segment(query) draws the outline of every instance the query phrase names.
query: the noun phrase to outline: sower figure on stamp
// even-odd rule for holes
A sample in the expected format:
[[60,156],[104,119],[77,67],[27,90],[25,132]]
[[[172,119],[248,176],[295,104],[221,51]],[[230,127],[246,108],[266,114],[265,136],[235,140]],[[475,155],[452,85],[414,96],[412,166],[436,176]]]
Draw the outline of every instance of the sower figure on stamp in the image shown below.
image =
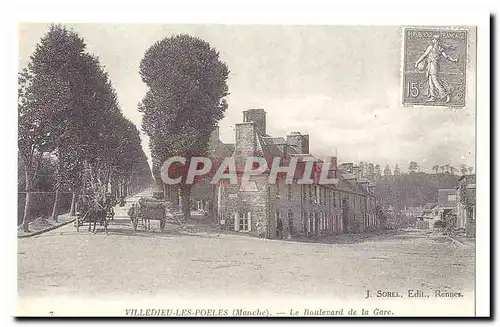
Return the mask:
[[[450,101],[450,97],[453,91],[453,87],[447,82],[439,76],[440,72],[439,62],[442,56],[446,59],[452,62],[457,63],[459,59],[450,57],[445,51],[444,47],[440,44],[439,35],[434,35],[431,46],[430,44],[425,51],[416,62],[414,66],[423,71],[426,67],[426,81],[424,87],[428,91],[427,93],[429,97],[428,102],[432,102],[444,99],[446,104]],[[425,67],[424,59],[426,59],[426,65]]]

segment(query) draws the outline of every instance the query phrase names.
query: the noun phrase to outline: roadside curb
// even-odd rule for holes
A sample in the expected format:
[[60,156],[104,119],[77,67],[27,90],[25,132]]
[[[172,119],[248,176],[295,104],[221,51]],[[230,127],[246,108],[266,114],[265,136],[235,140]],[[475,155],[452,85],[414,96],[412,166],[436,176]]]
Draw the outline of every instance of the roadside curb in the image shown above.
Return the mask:
[[29,234],[25,235],[19,235],[16,237],[21,238],[26,238],[36,236],[53,230],[66,225],[75,221],[77,219],[75,218],[63,223],[62,223],[58,225],[52,226],[48,228]]

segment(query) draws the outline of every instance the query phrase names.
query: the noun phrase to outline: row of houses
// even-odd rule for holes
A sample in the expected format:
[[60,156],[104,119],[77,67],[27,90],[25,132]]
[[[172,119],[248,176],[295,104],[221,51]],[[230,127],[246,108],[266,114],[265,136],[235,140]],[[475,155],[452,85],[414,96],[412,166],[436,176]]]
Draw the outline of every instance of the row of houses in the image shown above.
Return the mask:
[[475,175],[466,175],[459,177],[457,188],[447,189],[438,189],[437,202],[433,203],[428,203],[421,207],[410,207],[403,210],[403,214],[411,219],[414,218],[416,222],[416,227],[423,229],[433,229],[438,228],[459,229],[463,230],[472,237],[475,233],[476,210],[475,191],[476,187],[475,180]]
[[[278,176],[276,183],[269,183],[269,169],[259,176],[252,176],[249,183],[232,184],[225,178],[215,185],[210,183],[211,175],[207,175],[194,184],[191,192],[194,208],[208,213],[212,222],[227,230],[252,234],[265,238],[275,238],[278,234],[278,221],[282,225],[284,237],[313,237],[349,233],[357,233],[376,230],[381,227],[377,214],[374,190],[375,184],[338,167],[336,154],[331,158],[328,173],[328,178],[338,179],[336,184],[298,184],[299,175],[295,176],[292,184],[285,183],[285,176]],[[309,152],[309,136],[294,131],[285,137],[272,137],[266,133],[266,112],[262,109],[251,109],[243,112],[243,122],[235,124],[235,144],[224,143],[220,140],[218,128],[213,132],[210,142],[210,156],[213,162],[221,163],[224,158],[229,156],[235,160],[238,174],[242,173],[239,169],[247,157],[263,157],[269,164],[276,156],[284,159],[297,158],[297,172],[302,172],[307,159],[313,157]],[[171,190],[170,196],[177,196]]]

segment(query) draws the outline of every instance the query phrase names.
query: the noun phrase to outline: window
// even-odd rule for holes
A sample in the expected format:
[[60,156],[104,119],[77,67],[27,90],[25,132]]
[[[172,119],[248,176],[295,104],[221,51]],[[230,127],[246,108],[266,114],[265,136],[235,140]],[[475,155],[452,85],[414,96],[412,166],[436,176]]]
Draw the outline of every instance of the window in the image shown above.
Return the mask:
[[451,194],[449,195],[448,196],[448,201],[452,202],[457,200],[457,196],[455,194]]
[[331,192],[334,194],[332,194],[333,198],[333,207],[336,207],[336,192],[335,191]]
[[235,212],[234,215],[235,219],[234,217],[235,230],[238,231],[250,231],[251,229],[251,212],[247,211],[243,211],[241,212]]

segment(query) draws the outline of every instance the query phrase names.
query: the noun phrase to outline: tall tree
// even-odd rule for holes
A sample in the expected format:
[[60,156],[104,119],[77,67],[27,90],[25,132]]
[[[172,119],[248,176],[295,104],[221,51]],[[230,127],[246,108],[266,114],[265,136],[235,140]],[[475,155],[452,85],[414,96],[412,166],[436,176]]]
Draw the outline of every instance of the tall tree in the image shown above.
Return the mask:
[[384,169],[384,177],[391,177],[392,175],[391,169],[390,168],[388,164],[387,164]]
[[434,165],[432,168],[433,171],[435,171],[435,174],[438,174],[440,167],[439,165]]
[[394,168],[394,172],[393,175],[395,176],[399,176],[401,175],[401,171],[397,163]]
[[[148,86],[149,90],[139,107],[140,111],[144,114],[142,127],[152,140],[152,155],[156,158],[156,162],[161,162],[166,157],[175,155],[185,157],[188,164],[193,156],[205,155],[208,149],[210,135],[215,128],[219,120],[223,118],[227,105],[225,98],[228,94],[227,80],[229,72],[226,64],[220,61],[218,52],[202,39],[186,35],[177,35],[157,42],[147,50],[140,64],[140,73],[143,81]],[[179,170],[182,180],[180,184],[183,214],[187,219],[190,215],[190,197],[191,185],[185,182],[188,169],[187,165]]]
[[408,168],[408,172],[410,173],[414,173],[418,172],[419,168],[419,166],[417,162],[413,161],[412,160],[409,164]]
[[[19,150],[27,176],[25,186],[27,190],[31,190],[38,163],[36,158],[47,152],[57,156],[57,176],[55,186],[55,200],[53,204],[52,217],[57,218],[59,193],[63,188],[73,193],[72,212],[74,208],[75,192],[106,192],[112,176],[119,175],[122,180],[130,184],[132,175],[137,174],[136,169],[145,174],[144,181],[148,180],[147,160],[141,147],[141,142],[137,128],[123,117],[118,104],[117,96],[105,71],[97,57],[85,52],[86,46],[83,39],[76,33],[60,25],[52,25],[49,30],[41,39],[30,59],[29,67],[20,74],[19,83]],[[25,222],[29,216],[29,191],[26,199]],[[23,223],[24,229],[27,230],[27,223]],[[91,185],[85,184],[84,180],[89,181]]]
[[374,171],[375,179],[378,180],[382,177],[382,173],[381,166],[378,164],[376,164],[374,168]]
[[[79,74],[79,70],[86,45],[83,40],[75,32],[58,25],[52,25],[47,33],[42,37],[30,59],[30,69],[35,77],[33,83],[34,88],[44,88],[44,93],[43,97],[38,93],[35,97],[41,106],[51,107],[58,111],[52,120],[53,128],[51,132],[50,149],[58,158],[57,170],[56,189],[52,218],[57,220],[57,207],[60,190],[64,185],[67,174],[64,170],[67,156],[67,148],[75,142],[73,135],[78,129],[72,125],[79,122],[77,112],[82,109],[77,100],[81,95],[81,81],[88,81],[88,76]],[[54,99],[58,101],[57,105],[53,105]],[[43,86],[49,84],[49,88]]]
[[439,168],[440,169],[442,174],[444,174],[447,168],[446,165],[443,165],[439,166]]
[[[71,104],[71,95],[69,83],[56,74],[45,74],[40,72],[39,67],[44,65],[44,61],[32,55],[30,63],[19,75],[18,81],[19,85],[18,92],[18,150],[24,161],[26,178],[25,182],[26,194],[24,216],[22,225],[23,231],[28,231],[28,227],[32,186],[35,179],[39,164],[44,152],[53,152],[58,141],[63,133],[61,126],[64,119],[64,112]],[[38,45],[37,52],[43,50],[43,45]],[[56,56],[52,59],[56,61]],[[42,39],[42,41],[50,41]]]
[[27,233],[30,216],[31,195],[33,186],[43,154],[47,148],[48,139],[50,138],[50,125],[51,127],[50,111],[36,104],[36,92],[33,88],[33,75],[28,69],[24,69],[18,76],[18,149],[20,157],[24,170],[24,186],[26,194],[25,201],[24,215],[22,223],[22,229]]

